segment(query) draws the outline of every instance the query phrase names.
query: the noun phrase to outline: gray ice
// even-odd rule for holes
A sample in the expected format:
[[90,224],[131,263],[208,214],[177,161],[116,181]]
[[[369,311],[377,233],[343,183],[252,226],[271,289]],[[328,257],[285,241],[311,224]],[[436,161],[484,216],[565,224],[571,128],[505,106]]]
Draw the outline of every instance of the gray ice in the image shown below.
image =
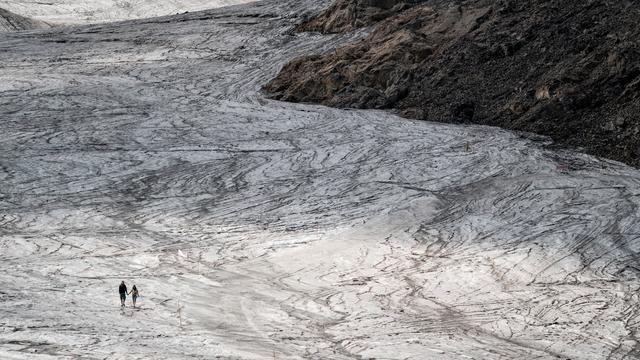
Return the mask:
[[[620,164],[566,151],[548,150],[546,140],[489,127],[452,125],[402,119],[381,111],[347,110],[270,101],[259,90],[287,61],[298,55],[325,51],[363,35],[325,36],[292,32],[292,25],[327,2],[268,1],[162,18],[0,34],[0,359],[531,359],[637,359],[640,228],[640,172]],[[121,280],[140,289],[139,309],[120,309],[117,287]]]

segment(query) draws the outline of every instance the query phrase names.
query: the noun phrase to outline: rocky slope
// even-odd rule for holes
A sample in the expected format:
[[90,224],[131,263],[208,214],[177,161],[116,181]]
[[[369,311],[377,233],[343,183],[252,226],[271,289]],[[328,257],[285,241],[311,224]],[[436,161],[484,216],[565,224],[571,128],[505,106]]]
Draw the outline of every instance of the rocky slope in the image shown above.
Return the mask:
[[324,33],[339,33],[370,25],[404,10],[412,5],[404,1],[390,0],[370,0],[358,1],[340,0],[335,2],[328,8],[319,14],[306,21],[303,22],[296,27],[296,31],[312,31]]
[[0,9],[0,32],[14,31],[23,30],[46,28],[50,27],[50,25],[44,22],[35,20],[21,16],[1,8]]
[[[344,5],[352,2],[342,1],[301,25],[298,29],[328,32],[343,31],[374,22],[371,12],[384,18],[364,40],[321,55],[306,56],[294,60],[285,66],[277,77],[265,87],[277,99],[299,102],[314,102],[339,107],[394,109],[403,116],[437,121],[478,123],[548,135],[557,143],[638,166],[640,162],[640,122],[637,115],[640,109],[640,53],[638,44],[640,3],[625,1],[561,1],[539,0],[521,2],[504,0],[495,2],[477,1],[427,1],[417,5],[408,3]],[[375,10],[357,11],[364,6]]]

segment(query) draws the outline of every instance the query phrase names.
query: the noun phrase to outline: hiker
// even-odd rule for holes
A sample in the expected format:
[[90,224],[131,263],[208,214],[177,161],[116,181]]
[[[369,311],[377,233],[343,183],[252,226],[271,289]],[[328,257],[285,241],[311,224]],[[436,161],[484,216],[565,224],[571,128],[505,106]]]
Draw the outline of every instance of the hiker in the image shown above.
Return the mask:
[[133,306],[135,309],[136,305],[136,301],[138,296],[138,291],[136,285],[133,285],[133,286],[130,292],[128,293],[132,295]]
[[119,287],[119,291],[121,303],[121,307],[124,307],[127,293],[127,288],[124,281],[122,281]]

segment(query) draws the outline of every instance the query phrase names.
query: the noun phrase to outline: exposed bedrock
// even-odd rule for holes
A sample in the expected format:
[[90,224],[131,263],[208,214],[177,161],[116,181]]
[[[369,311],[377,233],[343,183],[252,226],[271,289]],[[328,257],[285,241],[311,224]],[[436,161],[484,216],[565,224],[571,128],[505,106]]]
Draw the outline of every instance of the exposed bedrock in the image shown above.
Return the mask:
[[447,122],[465,122],[492,125],[550,136],[557,144],[640,166],[640,122],[637,115],[640,109],[640,57],[638,48],[640,3],[624,1],[559,1],[537,0],[524,2],[510,1],[446,1],[406,2],[371,0],[368,6],[359,1],[338,1],[324,12],[300,25],[298,29],[327,32],[344,31],[374,23],[375,27],[365,39],[320,55],[300,57],[287,64],[275,79],[264,87],[274,98],[294,102],[313,102],[338,107],[393,109],[405,117]]
[[413,0],[409,1],[389,0],[337,0],[328,8],[321,13],[305,21],[297,26],[296,30],[301,31],[312,31],[324,33],[339,33],[370,25],[405,10],[415,4],[423,2],[426,0]]

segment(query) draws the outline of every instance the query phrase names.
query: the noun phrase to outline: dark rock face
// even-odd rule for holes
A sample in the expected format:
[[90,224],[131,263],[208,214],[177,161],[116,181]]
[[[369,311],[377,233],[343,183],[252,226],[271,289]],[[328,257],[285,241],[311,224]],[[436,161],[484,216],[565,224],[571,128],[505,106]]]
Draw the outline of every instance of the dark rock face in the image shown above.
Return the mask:
[[[578,148],[586,152],[626,162],[636,166],[640,165],[640,12],[640,3],[628,1],[531,0],[526,2],[504,0],[498,1],[427,1],[421,4],[395,3],[388,11],[376,4],[375,11],[393,13],[378,23],[374,31],[364,40],[326,54],[299,58],[286,65],[278,76],[264,87],[277,99],[298,102],[314,102],[339,107],[395,109],[402,116],[437,121],[478,123],[548,135],[559,144]],[[368,21],[358,20],[347,26],[331,26],[318,30],[350,29]],[[338,2],[324,13],[302,26],[312,28],[310,24],[347,2]]]

